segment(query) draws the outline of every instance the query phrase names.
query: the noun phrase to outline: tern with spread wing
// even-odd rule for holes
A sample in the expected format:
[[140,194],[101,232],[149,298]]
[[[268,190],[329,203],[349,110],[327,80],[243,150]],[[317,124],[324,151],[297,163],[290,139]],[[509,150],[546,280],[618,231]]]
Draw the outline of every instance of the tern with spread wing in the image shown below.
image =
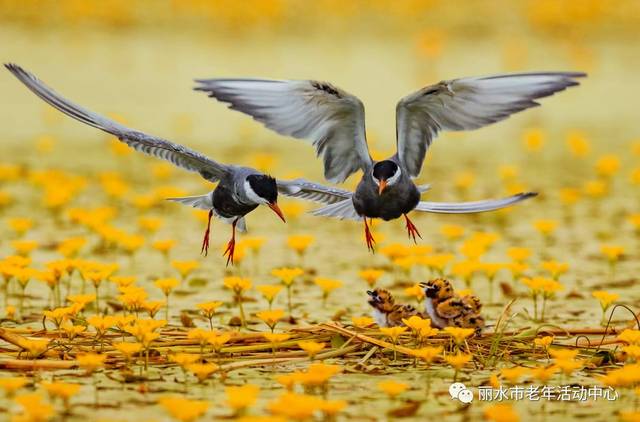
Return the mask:
[[408,233],[415,241],[419,233],[407,214],[413,210],[438,213],[474,213],[499,209],[536,195],[535,193],[523,193],[502,199],[460,203],[439,203],[420,201],[421,191],[411,180],[419,175],[427,149],[441,130],[459,131],[476,129],[505,119],[515,113],[540,105],[536,100],[578,84],[577,79],[587,75],[576,72],[540,72],[477,77],[448,80],[422,89],[400,100],[396,108],[396,123],[397,153],[388,159],[376,162],[370,156],[365,134],[365,117],[363,104],[358,98],[327,82],[303,80],[227,79],[197,79],[195,90],[205,92],[211,97],[229,104],[229,108],[246,114],[280,134],[311,141],[324,161],[324,174],[326,179],[334,183],[342,182],[356,171],[363,170],[363,176],[354,193],[345,199],[314,211],[315,215],[364,220],[366,242],[369,249],[373,251],[374,242],[366,218],[394,219],[404,216]]
[[246,231],[245,216],[260,205],[268,205],[284,222],[285,219],[277,203],[278,191],[290,196],[326,204],[336,203],[349,197],[350,192],[339,189],[329,188],[301,179],[289,181],[278,180],[251,168],[219,163],[195,151],[178,144],[125,127],[119,123],[97,114],[62,97],[31,74],[15,64],[5,64],[6,68],[34,93],[43,100],[60,111],[77,120],[111,134],[134,149],[170,162],[181,168],[198,173],[206,180],[219,183],[213,191],[201,196],[178,198],[171,198],[171,200],[209,211],[209,218],[201,250],[206,254],[209,244],[210,220],[214,215],[232,225],[232,235],[224,253],[227,257],[227,264],[233,263],[236,228],[241,231]]

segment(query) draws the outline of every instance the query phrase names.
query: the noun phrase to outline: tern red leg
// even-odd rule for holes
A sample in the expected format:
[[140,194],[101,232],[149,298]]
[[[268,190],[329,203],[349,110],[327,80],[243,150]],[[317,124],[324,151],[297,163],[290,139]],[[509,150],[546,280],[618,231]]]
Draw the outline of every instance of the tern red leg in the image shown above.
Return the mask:
[[235,236],[236,226],[238,219],[235,219],[232,224],[232,236],[230,240],[227,245],[225,252],[224,251],[223,256],[227,256],[227,260],[226,265],[228,266],[230,262],[233,266],[234,262],[235,240]]
[[209,243],[210,229],[211,219],[213,214],[213,210],[210,210],[208,214],[208,220],[207,225],[202,244],[201,253],[202,255],[203,252],[206,257],[208,253]]
[[366,217],[364,217],[365,233],[365,238],[368,250],[372,252],[375,252],[374,248],[375,242],[375,240],[369,228]]
[[406,223],[406,227],[408,234],[409,238],[413,239],[414,243],[418,243],[416,241],[416,235],[418,236],[417,237],[422,239],[420,234],[417,228],[412,222],[407,215],[408,214],[404,214],[405,219]]

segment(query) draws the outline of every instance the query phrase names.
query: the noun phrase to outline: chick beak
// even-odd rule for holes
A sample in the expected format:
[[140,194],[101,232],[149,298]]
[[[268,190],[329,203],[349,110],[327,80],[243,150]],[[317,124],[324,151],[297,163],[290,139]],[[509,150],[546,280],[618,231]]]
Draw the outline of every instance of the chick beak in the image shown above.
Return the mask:
[[387,182],[386,179],[384,179],[379,181],[379,187],[378,191],[379,195],[381,195],[387,186]]
[[281,210],[276,202],[272,203],[267,204],[270,209],[275,213],[276,213],[281,220],[286,223],[285,217],[284,216]]

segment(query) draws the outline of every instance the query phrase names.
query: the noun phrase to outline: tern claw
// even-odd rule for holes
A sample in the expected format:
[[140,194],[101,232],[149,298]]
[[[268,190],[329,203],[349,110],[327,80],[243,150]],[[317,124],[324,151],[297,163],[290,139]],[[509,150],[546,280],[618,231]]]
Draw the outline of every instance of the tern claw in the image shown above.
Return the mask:
[[408,237],[413,239],[414,243],[417,243],[416,238],[416,234],[418,238],[422,239],[422,238],[417,228],[412,222],[406,214],[404,214],[404,215],[406,222],[406,228],[408,233]]
[[234,262],[235,240],[235,234],[236,226],[238,219],[237,219],[233,221],[232,226],[232,236],[228,243],[226,248],[223,254],[223,256],[227,256],[227,259],[226,266],[228,266],[230,262],[232,266],[233,264],[234,266]]
[[213,214],[213,210],[210,210],[208,214],[208,219],[207,226],[202,243],[201,254],[204,254],[204,256],[207,256],[208,252],[209,244],[210,231],[210,227],[211,219]]
[[365,231],[365,239],[367,246],[368,250],[372,252],[372,253],[376,253],[375,252],[374,246],[376,242],[368,226],[366,217],[364,217]]

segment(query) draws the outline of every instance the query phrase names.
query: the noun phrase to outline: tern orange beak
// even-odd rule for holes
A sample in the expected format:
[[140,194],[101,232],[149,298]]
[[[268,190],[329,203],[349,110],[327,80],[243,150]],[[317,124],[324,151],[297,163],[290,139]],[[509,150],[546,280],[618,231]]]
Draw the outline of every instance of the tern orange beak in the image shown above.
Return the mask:
[[269,203],[268,206],[273,212],[277,214],[282,221],[286,223],[285,217],[284,216],[282,212],[277,203]]
[[385,180],[380,180],[379,183],[379,188],[378,192],[380,196],[381,195],[387,186],[387,181]]

